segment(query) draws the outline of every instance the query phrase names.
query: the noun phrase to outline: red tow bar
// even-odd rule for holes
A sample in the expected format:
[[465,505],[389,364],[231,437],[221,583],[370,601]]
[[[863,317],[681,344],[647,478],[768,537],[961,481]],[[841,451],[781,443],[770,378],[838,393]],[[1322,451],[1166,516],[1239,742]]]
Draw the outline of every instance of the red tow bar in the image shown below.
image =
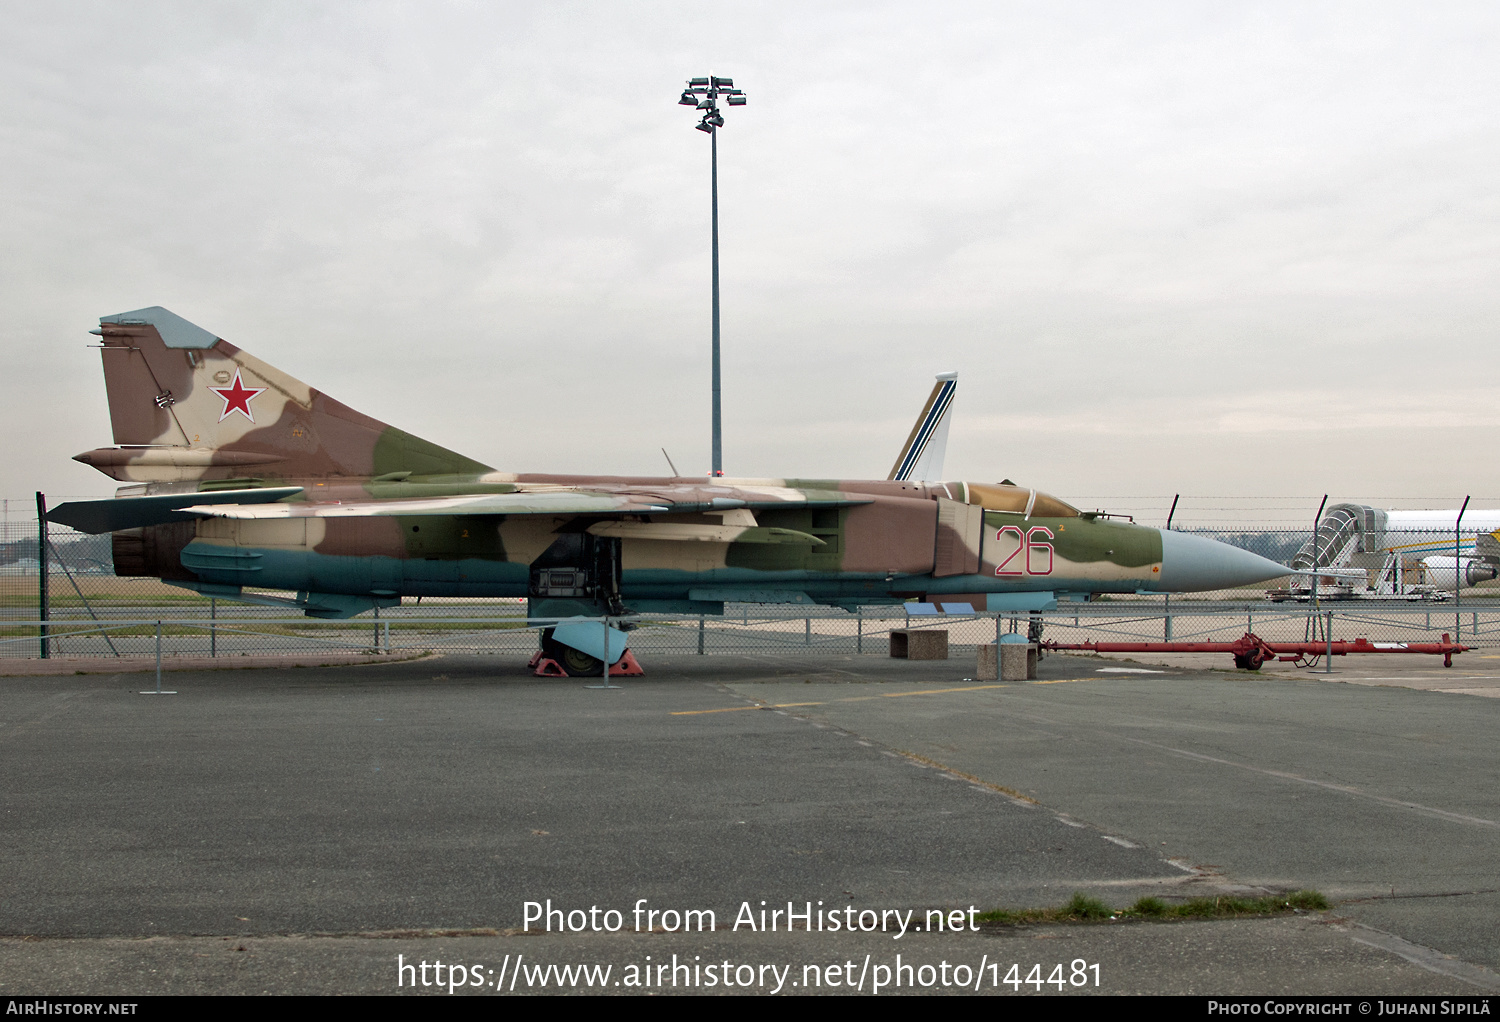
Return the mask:
[[1364,638],[1318,642],[1271,643],[1249,632],[1233,642],[1124,642],[1092,641],[1080,643],[1041,642],[1041,648],[1050,651],[1080,651],[1100,653],[1230,653],[1237,667],[1254,670],[1270,660],[1309,663],[1326,654],[1341,656],[1353,653],[1414,653],[1444,656],[1444,667],[1451,667],[1453,654],[1469,651],[1470,647],[1451,642],[1449,634],[1444,632],[1440,643],[1372,642]]

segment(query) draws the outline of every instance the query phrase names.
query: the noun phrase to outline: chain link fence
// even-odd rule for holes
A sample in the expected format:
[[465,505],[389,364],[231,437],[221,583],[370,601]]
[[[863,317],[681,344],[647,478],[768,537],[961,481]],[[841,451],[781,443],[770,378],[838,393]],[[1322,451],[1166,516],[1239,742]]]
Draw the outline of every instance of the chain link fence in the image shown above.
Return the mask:
[[[888,655],[890,633],[901,629],[946,631],[951,656],[971,654],[978,645],[997,641],[1002,633],[1018,632],[1064,643],[1123,641],[1232,642],[1250,631],[1269,642],[1320,642],[1360,638],[1376,642],[1438,642],[1446,635],[1471,647],[1500,647],[1500,608],[1404,607],[1320,609],[1211,604],[1162,606],[1160,600],[1153,605],[1060,604],[1056,612],[1016,616],[999,614],[909,616],[898,609],[848,613],[834,609],[774,610],[759,606],[731,607],[725,616],[675,617],[655,614],[610,620],[631,630],[630,646],[638,656],[805,653]],[[276,654],[444,652],[529,654],[539,647],[539,632],[557,622],[526,619],[524,605],[459,616],[384,616],[338,621],[233,614],[123,618],[53,617],[47,621],[11,619],[0,637],[0,656],[36,657],[44,641],[53,657],[151,657],[159,647],[164,656],[223,657]]]

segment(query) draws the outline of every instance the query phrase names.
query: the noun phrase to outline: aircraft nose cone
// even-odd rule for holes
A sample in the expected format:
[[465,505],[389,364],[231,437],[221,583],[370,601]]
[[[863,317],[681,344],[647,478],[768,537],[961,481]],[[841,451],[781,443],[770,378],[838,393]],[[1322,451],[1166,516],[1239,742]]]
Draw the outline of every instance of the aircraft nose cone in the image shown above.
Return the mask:
[[1162,536],[1162,569],[1158,589],[1170,592],[1210,591],[1247,585],[1287,575],[1289,571],[1287,567],[1256,554],[1214,540],[1177,531],[1158,530]]

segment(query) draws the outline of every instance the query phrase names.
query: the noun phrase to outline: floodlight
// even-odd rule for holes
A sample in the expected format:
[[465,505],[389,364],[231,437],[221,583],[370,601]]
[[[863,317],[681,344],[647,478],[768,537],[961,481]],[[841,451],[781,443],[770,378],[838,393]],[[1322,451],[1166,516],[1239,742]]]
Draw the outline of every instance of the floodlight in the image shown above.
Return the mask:
[[699,124],[695,125],[696,129],[702,131],[712,134],[715,129],[702,121]]
[[732,95],[727,98],[727,104],[733,106],[739,106],[746,105],[747,101],[747,97],[740,95]]
[[696,97],[689,91],[684,91],[679,101],[679,105],[696,106],[698,101]]

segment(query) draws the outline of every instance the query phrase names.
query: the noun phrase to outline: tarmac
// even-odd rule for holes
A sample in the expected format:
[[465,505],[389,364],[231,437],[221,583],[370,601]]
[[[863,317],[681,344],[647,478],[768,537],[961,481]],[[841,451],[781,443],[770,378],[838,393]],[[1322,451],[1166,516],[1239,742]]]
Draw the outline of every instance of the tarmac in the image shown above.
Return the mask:
[[[0,995],[212,993],[840,992],[883,992],[1471,995],[1500,992],[1500,767],[1495,758],[1500,660],[1380,656],[1335,658],[1333,675],[1268,667],[1257,673],[1076,657],[1046,657],[1036,683],[976,682],[969,662],[786,654],[660,658],[613,690],[526,675],[520,656],[457,656],[330,667],[174,670],[161,697],[149,672],[8,676],[0,690]],[[968,910],[1057,906],[1079,891],[1121,908],[1138,899],[1276,893],[1309,888],[1325,893],[1334,909],[1265,919],[1032,926],[969,925]],[[870,931],[761,929],[759,912],[791,908],[882,926]],[[685,911],[714,912],[714,930],[679,932]],[[528,906],[552,923],[552,932],[526,933]],[[545,968],[610,967],[609,978]],[[636,910],[675,911],[634,927]]]

